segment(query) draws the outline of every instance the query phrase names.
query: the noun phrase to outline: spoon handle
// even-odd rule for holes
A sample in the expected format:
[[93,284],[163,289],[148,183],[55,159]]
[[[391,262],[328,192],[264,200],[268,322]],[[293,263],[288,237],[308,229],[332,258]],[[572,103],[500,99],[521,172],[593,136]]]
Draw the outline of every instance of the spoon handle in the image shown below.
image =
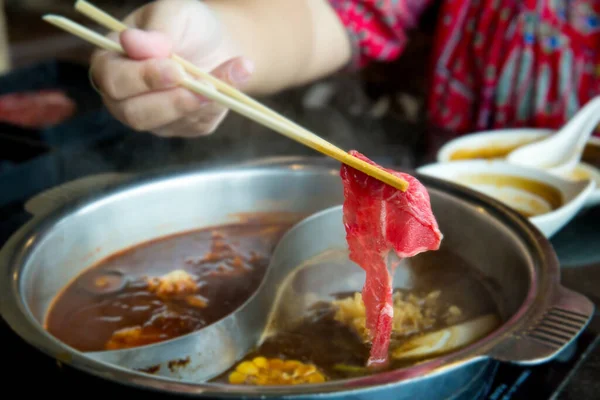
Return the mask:
[[596,96],[589,101],[559,130],[545,139],[522,146],[512,151],[506,158],[508,162],[528,166],[545,169],[558,173],[570,172],[580,161],[585,146],[600,121],[600,96]]
[[[570,142],[574,141],[573,146],[578,153],[581,153],[587,142],[600,122],[600,96],[596,96],[586,103],[579,113],[576,114],[561,130],[560,135]],[[565,143],[567,146],[569,143]]]

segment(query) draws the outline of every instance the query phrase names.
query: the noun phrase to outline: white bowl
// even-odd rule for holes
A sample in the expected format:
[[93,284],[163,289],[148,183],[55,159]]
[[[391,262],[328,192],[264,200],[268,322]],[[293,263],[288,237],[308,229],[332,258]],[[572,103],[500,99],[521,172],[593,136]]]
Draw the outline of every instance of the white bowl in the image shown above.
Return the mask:
[[[467,160],[453,160],[451,156],[459,150],[478,150],[484,148],[496,148],[497,150],[514,148],[545,136],[552,134],[554,130],[529,128],[517,128],[513,129],[508,129],[484,131],[466,135],[450,141],[443,145],[439,150],[437,154],[437,162],[462,161]],[[581,179],[585,179],[585,175],[596,182],[596,190],[586,199],[585,206],[594,206],[600,204],[600,170],[596,167],[581,161],[572,175],[563,177],[574,179],[574,175]],[[591,137],[587,142],[600,147],[600,138],[596,137]]]
[[[524,214],[529,213],[529,219],[548,239],[568,223],[581,209],[596,187],[595,180],[573,181],[564,179],[542,170],[510,164],[502,160],[467,160],[463,161],[442,162],[428,165],[416,169],[419,173],[451,181],[468,187],[501,201]],[[526,183],[532,187],[531,181],[542,188],[536,192],[519,187],[518,183]],[[508,178],[509,182],[502,182],[497,177]]]

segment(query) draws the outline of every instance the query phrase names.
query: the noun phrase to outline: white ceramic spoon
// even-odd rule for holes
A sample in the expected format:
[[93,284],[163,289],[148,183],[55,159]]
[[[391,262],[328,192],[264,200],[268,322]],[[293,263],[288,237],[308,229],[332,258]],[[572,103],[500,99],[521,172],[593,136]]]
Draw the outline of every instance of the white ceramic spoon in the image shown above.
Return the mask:
[[593,180],[576,181],[568,180],[542,170],[511,164],[501,160],[496,161],[482,160],[469,160],[438,163],[423,166],[417,170],[420,174],[432,176],[466,186],[496,199],[516,210],[531,215],[529,219],[546,237],[550,237],[572,220],[585,204],[586,200],[594,191],[596,184]]
[[511,152],[506,159],[509,163],[544,169],[562,175],[570,173],[580,161],[583,150],[588,140],[600,122],[600,95],[588,102],[572,119],[553,135],[543,140],[531,143],[520,147]]

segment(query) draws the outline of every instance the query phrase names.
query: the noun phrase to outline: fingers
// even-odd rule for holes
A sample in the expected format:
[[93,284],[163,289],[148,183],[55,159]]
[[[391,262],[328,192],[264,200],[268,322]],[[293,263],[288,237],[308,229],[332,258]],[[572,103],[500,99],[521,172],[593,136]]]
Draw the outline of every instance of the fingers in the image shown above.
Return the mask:
[[214,131],[226,116],[227,110],[213,104],[206,104],[196,113],[184,117],[172,123],[151,131],[159,136],[166,137],[185,137],[189,138],[208,135],[214,132]]
[[184,88],[174,88],[168,90],[153,92],[120,101],[106,101],[106,105],[110,112],[120,121],[138,131],[152,131],[155,129],[171,123],[185,116],[200,110],[201,106],[206,103],[206,99],[202,99]]
[[183,72],[181,67],[171,60],[167,59],[152,59],[144,61],[136,61],[118,57],[112,54],[106,53],[97,57],[92,65],[92,76],[100,91],[111,100],[122,100],[149,92],[174,88],[183,79]]
[[123,45],[129,56],[125,57],[111,52],[100,52],[94,55],[91,66],[94,82],[103,94],[112,100],[121,100],[147,92],[175,87],[183,77],[183,69],[175,62],[167,58],[170,54],[170,45],[168,40],[164,35],[154,32],[145,32],[137,30],[127,30],[121,34]]
[[[180,136],[187,137],[205,135],[213,132],[227,114],[226,109],[186,90],[176,86],[186,76],[182,67],[170,59],[171,46],[167,37],[159,33],[141,31],[132,29],[123,32],[119,37],[128,56],[124,57],[110,52],[100,52],[94,55],[92,62],[92,76],[96,85],[103,95],[106,106],[113,115],[123,123],[138,131],[150,131],[161,136]],[[246,84],[253,72],[253,63],[240,57],[229,60],[215,69],[212,74],[228,84],[240,88]]]
[[[172,88],[164,90],[148,92],[143,92],[139,95],[118,100],[104,99],[110,112],[120,121],[138,131],[150,131],[161,136],[198,136],[212,133],[225,117],[227,110],[218,104],[209,101],[182,88]],[[252,64],[242,58],[236,58],[225,63],[213,71],[215,76],[228,83],[235,86],[242,86],[251,77]]]
[[160,32],[146,31],[135,29],[130,29],[123,31],[120,35],[120,42],[128,57],[137,60],[143,60],[151,58],[166,58],[170,56],[172,51],[172,45],[170,39],[164,34]]
[[236,57],[222,64],[214,70],[213,69],[212,75],[229,84],[237,88],[242,88],[250,79],[254,70],[254,64],[249,60],[242,57]]

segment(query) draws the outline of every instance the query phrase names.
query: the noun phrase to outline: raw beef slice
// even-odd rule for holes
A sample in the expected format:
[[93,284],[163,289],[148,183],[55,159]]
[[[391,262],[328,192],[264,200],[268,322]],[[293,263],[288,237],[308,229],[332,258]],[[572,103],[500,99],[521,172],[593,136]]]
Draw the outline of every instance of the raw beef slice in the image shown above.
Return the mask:
[[34,129],[41,129],[50,126],[56,125],[65,121],[76,113],[76,103],[60,90],[44,90],[36,92],[31,92],[9,93],[0,96],[0,122],[9,123],[17,126]]
[[[439,249],[442,236],[431,209],[429,194],[424,186],[415,178],[406,174],[387,169],[384,170],[404,179],[410,184],[405,193],[344,164],[340,170],[344,188],[343,217],[350,254],[350,259],[366,271],[366,278],[362,292],[362,296],[366,311],[366,325],[371,335],[371,349],[367,366],[381,366],[388,363],[388,350],[391,337],[393,313],[392,298],[392,277],[394,265],[389,270],[387,260],[391,250],[400,258],[411,257],[422,252]],[[378,167],[382,168],[363,155],[351,150],[350,154]]]

